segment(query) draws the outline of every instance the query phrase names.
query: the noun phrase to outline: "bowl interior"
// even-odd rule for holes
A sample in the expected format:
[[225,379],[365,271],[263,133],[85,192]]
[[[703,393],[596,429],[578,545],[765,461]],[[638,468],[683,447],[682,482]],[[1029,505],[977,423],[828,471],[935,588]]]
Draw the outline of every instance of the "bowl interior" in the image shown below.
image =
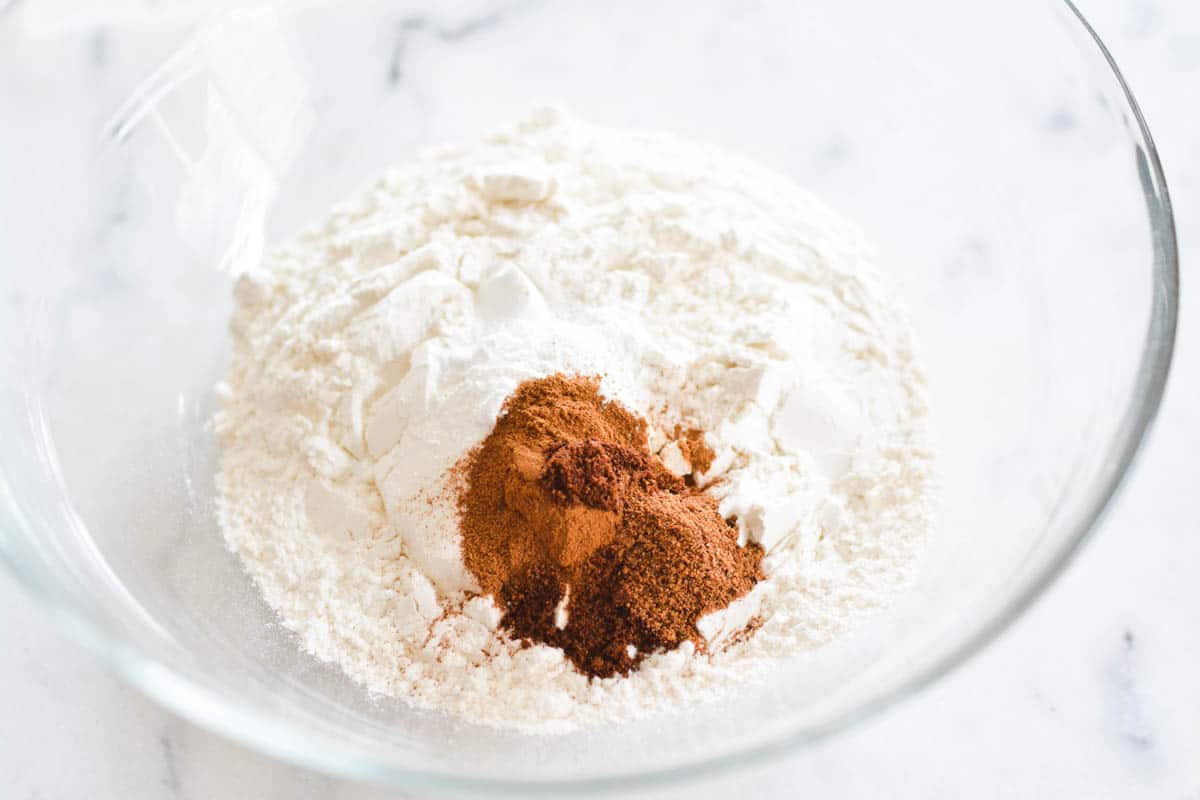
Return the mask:
[[[34,302],[6,322],[10,381],[0,408],[4,552],[22,574],[142,686],[193,718],[305,764],[385,781],[492,780],[542,783],[677,774],[827,732],[940,670],[1014,613],[1088,529],[1123,470],[1157,401],[1172,331],[1170,228],[1149,146],[1118,80],[1070,8],[1055,2],[886,4],[824,0],[797,7],[710,3],[683,13],[674,4],[516,4],[493,14],[407,12],[393,4],[306,8],[287,15],[244,9],[213,20],[131,98],[79,187],[120,207],[86,254],[61,246],[51,235],[37,261],[6,270],[3,279]],[[213,389],[228,361],[229,268],[255,261],[265,241],[286,236],[386,168],[427,145],[471,137],[543,97],[560,99],[594,122],[680,132],[746,152],[793,176],[871,232],[914,317],[929,372],[945,512],[917,587],[848,641],[785,662],[773,677],[712,705],[684,709],[636,723],[544,739],[499,732],[365,696],[334,669],[300,653],[224,547],[213,513]]]

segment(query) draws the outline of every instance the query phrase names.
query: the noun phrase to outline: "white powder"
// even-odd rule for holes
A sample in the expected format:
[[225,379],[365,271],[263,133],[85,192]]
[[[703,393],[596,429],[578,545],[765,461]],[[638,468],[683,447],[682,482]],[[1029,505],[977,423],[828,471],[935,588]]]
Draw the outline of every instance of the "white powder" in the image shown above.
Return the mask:
[[[225,536],[282,620],[316,657],[333,662],[371,690],[489,724],[544,732],[633,717],[675,702],[690,702],[768,668],[774,660],[841,635],[861,613],[876,608],[909,579],[929,526],[931,489],[922,376],[913,361],[908,326],[874,275],[871,254],[858,231],[787,180],[737,157],[675,138],[588,127],[553,109],[545,109],[469,148],[441,148],[389,174],[238,281],[234,360],[217,426],[224,444],[218,483]],[[665,429],[678,421],[705,430],[718,459],[702,479],[747,538],[764,544],[766,578],[752,593],[699,625],[711,643],[723,642],[757,615],[762,628],[707,657],[689,645],[650,657],[629,677],[589,681],[549,646],[520,647],[498,629],[499,612],[490,598],[472,596],[474,581],[462,563],[450,467],[489,433],[505,397],[522,381],[556,372],[600,374],[603,392]],[[653,443],[669,466],[684,470],[679,453],[657,432]]]

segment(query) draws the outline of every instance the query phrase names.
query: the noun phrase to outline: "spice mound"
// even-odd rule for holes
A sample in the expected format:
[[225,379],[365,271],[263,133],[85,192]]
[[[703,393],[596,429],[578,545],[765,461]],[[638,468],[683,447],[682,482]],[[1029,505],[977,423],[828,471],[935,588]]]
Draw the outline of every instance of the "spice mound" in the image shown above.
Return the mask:
[[[736,523],[720,516],[717,500],[671,470],[648,447],[648,423],[619,404],[602,398],[599,377],[555,375],[522,383],[507,400],[492,432],[457,468],[465,479],[459,497],[464,560],[485,594],[493,594],[503,611],[501,626],[520,640],[560,647],[578,670],[594,678],[626,674],[652,653],[676,648],[689,641],[702,650],[704,643],[696,622],[746,594],[762,577],[762,548],[756,543],[739,544]],[[713,459],[698,432],[676,430],[679,448],[696,471]]]

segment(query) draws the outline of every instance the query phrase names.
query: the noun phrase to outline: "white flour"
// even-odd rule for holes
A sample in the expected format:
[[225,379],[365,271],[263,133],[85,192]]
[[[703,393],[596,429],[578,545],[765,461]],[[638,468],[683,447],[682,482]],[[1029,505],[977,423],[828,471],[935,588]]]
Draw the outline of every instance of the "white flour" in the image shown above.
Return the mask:
[[[908,326],[874,276],[870,253],[857,230],[780,176],[720,151],[668,137],[597,129],[547,108],[472,147],[440,149],[394,171],[237,282],[235,356],[217,422],[224,447],[218,481],[224,533],[271,605],[315,657],[334,662],[368,689],[489,724],[546,732],[640,715],[669,703],[690,702],[759,672],[778,658],[828,641],[907,583],[928,531],[931,495],[922,376],[912,358]],[[710,640],[725,639],[757,612],[763,627],[709,658],[687,647],[650,657],[630,677],[588,681],[553,647],[521,647],[497,630],[499,613],[489,598],[471,597],[474,582],[461,563],[456,514],[445,471],[490,431],[503,400],[521,381],[555,372],[601,374],[603,391],[663,428],[679,421],[703,429],[718,457],[705,482],[748,537],[764,544],[766,579],[746,598],[700,625]]]

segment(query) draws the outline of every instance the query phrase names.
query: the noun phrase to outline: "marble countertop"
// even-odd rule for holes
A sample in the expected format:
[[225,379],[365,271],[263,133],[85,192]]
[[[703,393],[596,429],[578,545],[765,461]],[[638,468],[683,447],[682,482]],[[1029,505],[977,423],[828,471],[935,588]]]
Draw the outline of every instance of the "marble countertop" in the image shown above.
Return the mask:
[[[1189,322],[1200,301],[1191,282],[1184,279],[1180,339],[1165,405],[1140,464],[1094,540],[1034,608],[980,655],[921,694],[801,755],[722,777],[705,784],[647,794],[651,796],[788,796],[801,787],[825,797],[1022,797],[1026,796],[1200,798],[1200,587],[1195,570],[1200,558],[1196,511],[1188,505],[1196,472],[1188,466],[1200,440],[1200,336]],[[120,681],[53,627],[9,578],[0,574],[0,637],[7,655],[0,663],[4,702],[0,728],[0,795],[23,800],[70,798],[355,798],[403,796],[330,779],[254,753],[174,717]],[[1161,151],[1175,205],[1184,260],[1200,234],[1200,6],[1189,0],[1079,0],[1079,6],[1111,48],[1138,98]],[[113,38],[89,34],[83,17],[62,53],[77,62],[54,79],[78,82],[79,93],[113,93],[129,83],[104,70],[114,61]]]

